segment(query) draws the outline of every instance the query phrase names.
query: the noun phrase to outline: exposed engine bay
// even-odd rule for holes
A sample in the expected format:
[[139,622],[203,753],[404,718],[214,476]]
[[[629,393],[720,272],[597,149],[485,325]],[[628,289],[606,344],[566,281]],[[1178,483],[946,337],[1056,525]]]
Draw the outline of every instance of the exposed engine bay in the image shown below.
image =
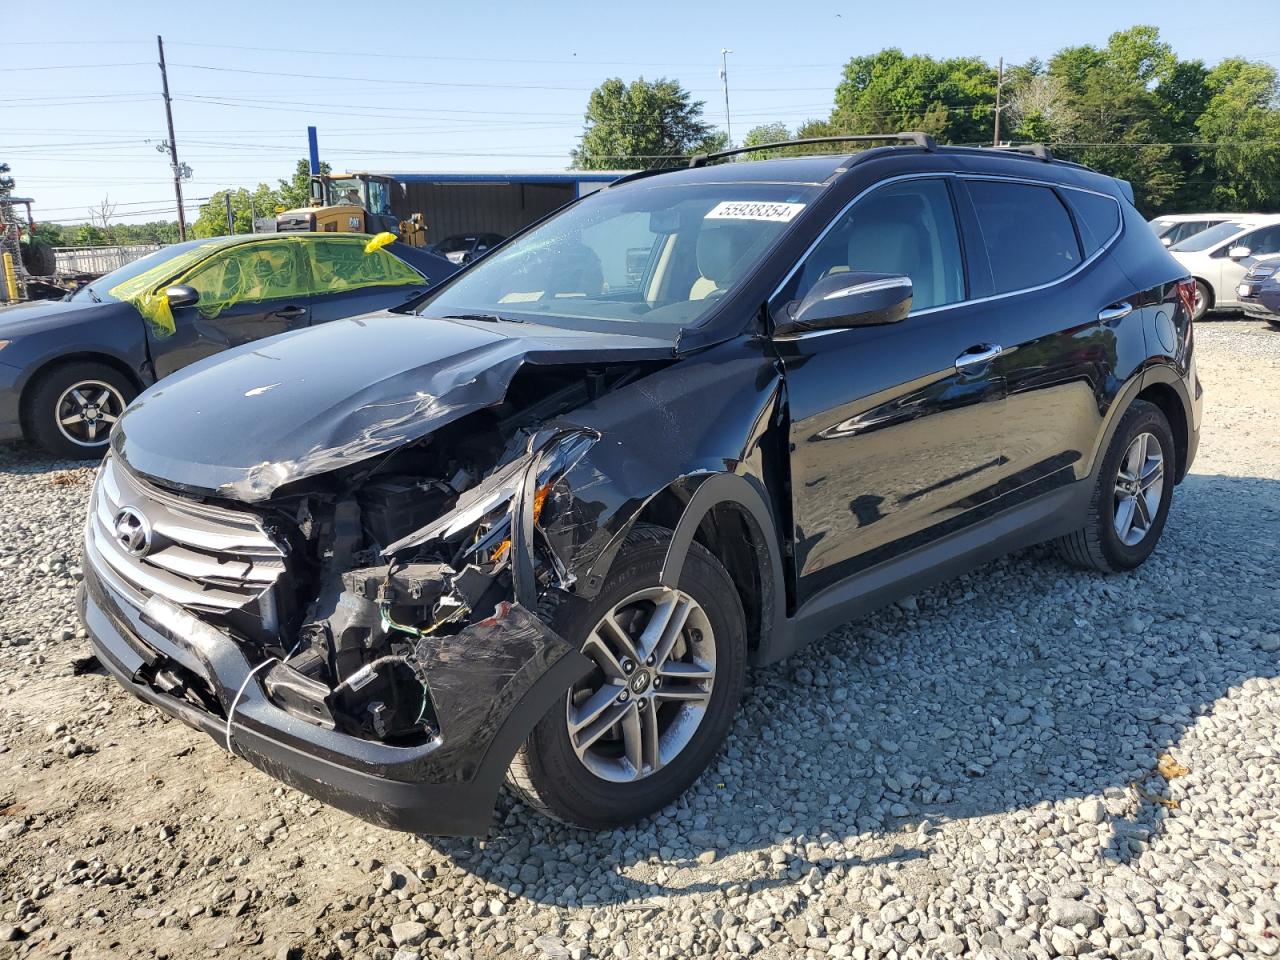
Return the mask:
[[[561,479],[599,438],[593,431],[556,422],[556,418],[646,374],[652,364],[624,364],[599,368],[528,366],[514,379],[503,403],[467,416],[389,454],[281,490],[256,510],[268,535],[282,548],[288,573],[255,603],[213,619],[246,646],[256,647],[264,690],[277,706],[312,723],[369,740],[399,745],[424,744],[442,733],[427,669],[432,655],[428,645],[458,633],[515,598],[529,611],[555,606],[547,594],[572,590],[573,579],[543,533],[570,499]],[[218,704],[193,682],[180,694],[216,711]]]

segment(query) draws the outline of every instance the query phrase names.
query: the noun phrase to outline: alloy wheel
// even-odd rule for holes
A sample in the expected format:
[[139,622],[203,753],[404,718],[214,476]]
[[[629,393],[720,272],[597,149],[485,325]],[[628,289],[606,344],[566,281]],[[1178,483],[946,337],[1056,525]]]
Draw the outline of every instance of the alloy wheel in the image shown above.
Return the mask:
[[82,447],[94,447],[105,443],[111,428],[125,409],[125,399],[117,388],[101,380],[89,380],[74,383],[60,395],[55,407],[55,420],[60,433],[72,443]]
[[1135,546],[1145,538],[1152,526],[1159,509],[1163,490],[1165,469],[1163,451],[1158,440],[1152,433],[1142,432],[1131,441],[1121,462],[1116,479],[1114,495],[1114,528],[1121,542],[1127,546]]
[[566,695],[566,720],[570,742],[577,757],[590,772],[608,782],[631,782],[651,776],[672,761],[690,742],[707,711],[715,679],[715,639],[709,619],[702,607],[685,592],[664,587],[653,587],[631,594],[602,617],[584,644],[583,651],[596,668]]

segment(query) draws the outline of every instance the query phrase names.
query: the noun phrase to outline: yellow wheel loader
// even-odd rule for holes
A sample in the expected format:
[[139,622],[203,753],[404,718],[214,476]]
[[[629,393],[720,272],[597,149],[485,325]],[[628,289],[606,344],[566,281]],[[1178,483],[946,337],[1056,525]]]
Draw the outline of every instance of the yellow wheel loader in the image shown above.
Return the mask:
[[426,245],[426,226],[420,213],[413,214],[401,221],[392,211],[392,197],[396,191],[404,192],[404,187],[392,178],[366,173],[348,173],[339,175],[327,174],[313,175],[311,179],[311,200],[309,206],[281,212],[276,217],[277,232],[348,232],[370,234],[385,232],[395,233],[402,242],[418,248]]

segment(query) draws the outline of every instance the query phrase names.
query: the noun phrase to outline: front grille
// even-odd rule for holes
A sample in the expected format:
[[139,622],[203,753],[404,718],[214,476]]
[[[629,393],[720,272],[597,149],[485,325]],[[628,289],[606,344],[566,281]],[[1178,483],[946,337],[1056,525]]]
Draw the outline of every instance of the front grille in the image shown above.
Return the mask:
[[261,607],[274,608],[269,592],[284,571],[284,555],[255,515],[187,500],[161,490],[139,479],[109,455],[102,465],[93,493],[86,532],[94,551],[115,577],[144,597],[158,595],[180,606],[203,612],[230,613],[262,599]]
[[1249,281],[1261,281],[1270,278],[1277,269],[1272,265],[1269,264],[1264,266],[1260,265],[1253,266],[1247,274],[1245,279]]

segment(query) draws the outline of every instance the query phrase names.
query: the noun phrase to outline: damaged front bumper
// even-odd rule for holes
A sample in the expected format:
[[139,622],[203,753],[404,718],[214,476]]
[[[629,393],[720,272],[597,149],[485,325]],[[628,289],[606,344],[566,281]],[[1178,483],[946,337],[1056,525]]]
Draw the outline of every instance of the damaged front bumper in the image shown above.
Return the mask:
[[[252,664],[241,647],[229,634],[165,601],[136,597],[128,584],[115,580],[90,540],[86,544],[85,580],[78,595],[80,612],[100,661],[131,693],[209,735],[215,742],[292,787],[380,826],[437,835],[482,836],[487,832],[498,790],[514,752],[545,713],[589,666],[590,662],[520,603],[501,603],[490,616],[423,648],[423,663],[439,719],[439,732],[431,741],[410,747],[374,742],[317,725],[277,706],[267,694],[267,680],[276,663]],[[165,689],[173,671],[189,671],[205,683],[217,701],[204,708]]]

